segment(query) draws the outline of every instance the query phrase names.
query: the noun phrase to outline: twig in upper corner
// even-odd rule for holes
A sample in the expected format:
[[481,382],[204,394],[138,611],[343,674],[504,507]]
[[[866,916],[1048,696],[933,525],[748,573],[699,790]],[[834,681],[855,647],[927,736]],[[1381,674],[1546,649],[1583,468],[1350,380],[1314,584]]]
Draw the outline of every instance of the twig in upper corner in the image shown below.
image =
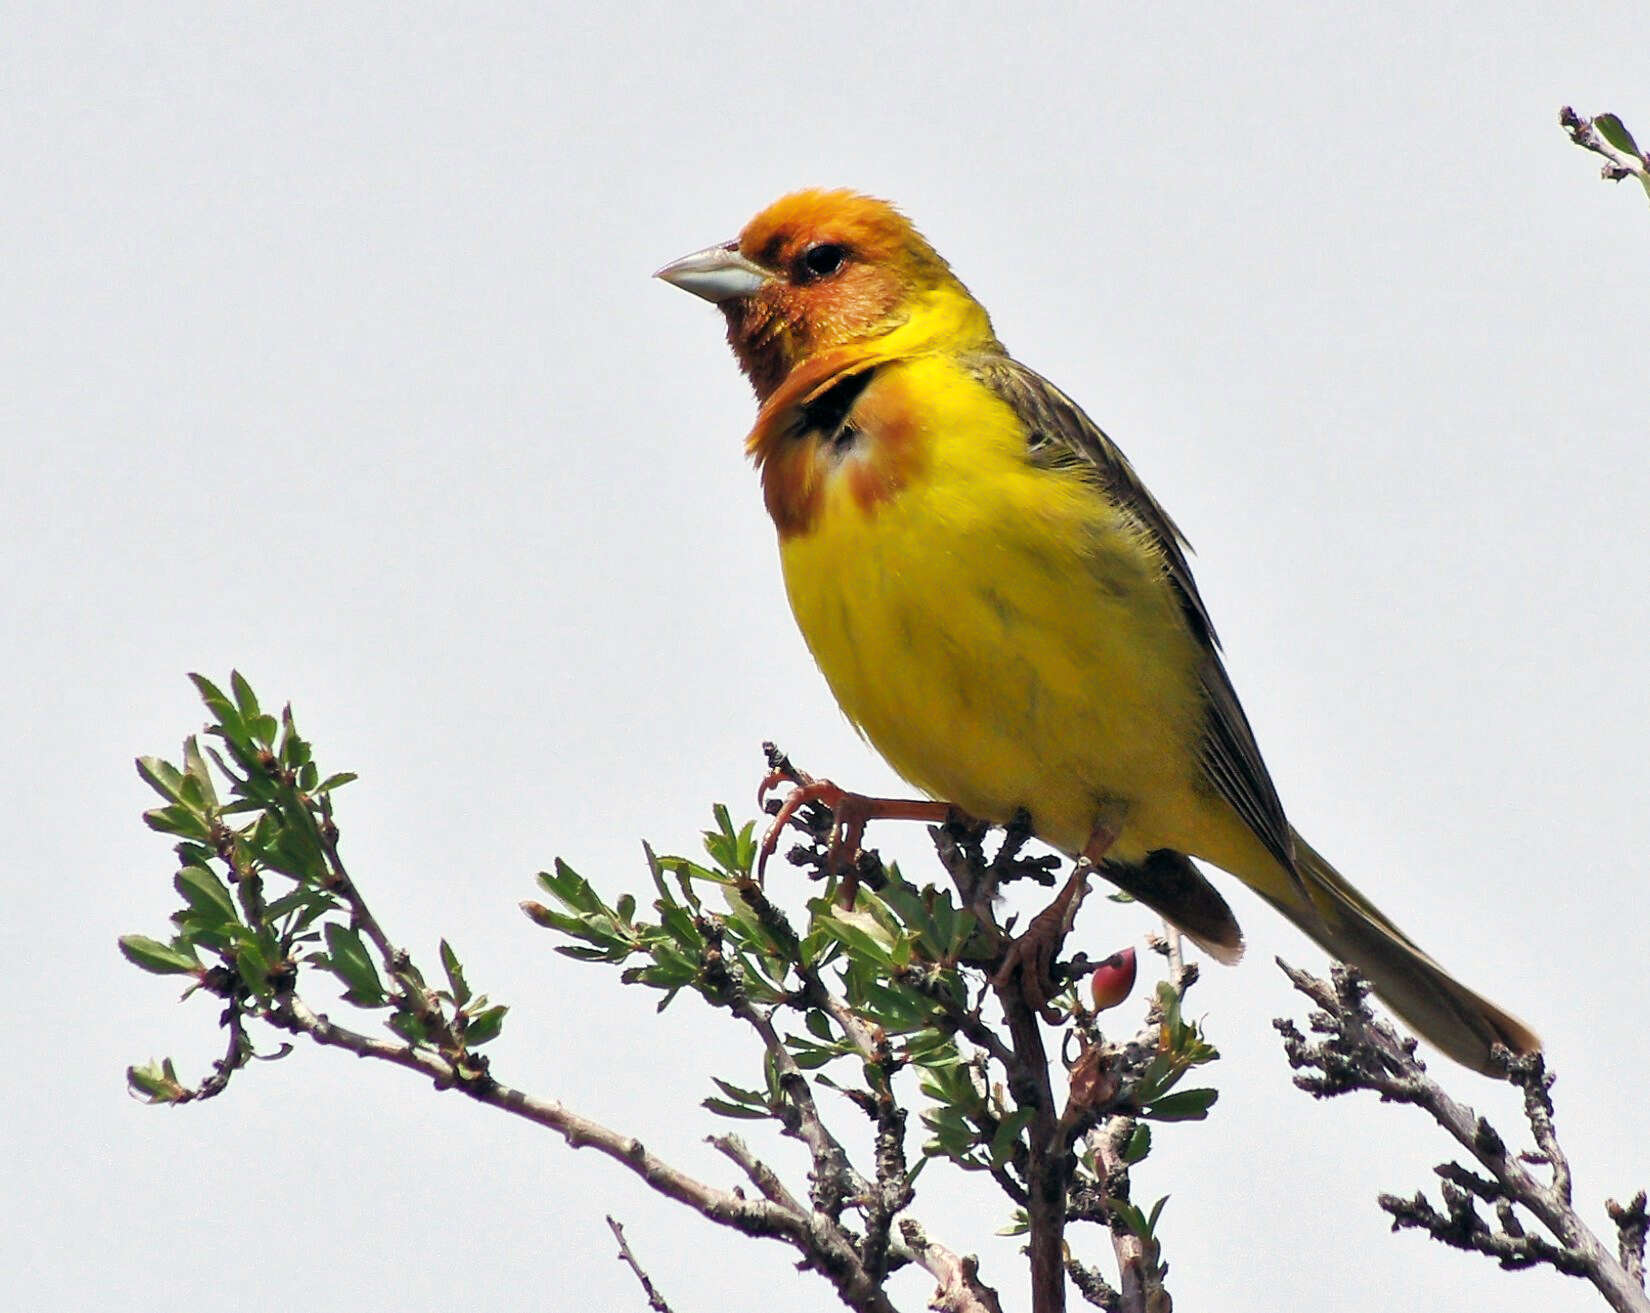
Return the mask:
[[606,1215],[606,1220],[616,1239],[619,1246],[619,1259],[628,1265],[637,1277],[647,1297],[648,1306],[657,1313],[672,1313],[668,1304],[658,1292],[649,1276],[636,1259],[628,1244],[621,1224],[610,1215]]
[[1564,106],[1560,113],[1560,123],[1575,144],[1603,158],[1602,176],[1607,180],[1618,181],[1628,177],[1636,177],[1650,194],[1650,154],[1641,150],[1618,116],[1611,114],[1603,114],[1590,118],[1580,116],[1571,106]]

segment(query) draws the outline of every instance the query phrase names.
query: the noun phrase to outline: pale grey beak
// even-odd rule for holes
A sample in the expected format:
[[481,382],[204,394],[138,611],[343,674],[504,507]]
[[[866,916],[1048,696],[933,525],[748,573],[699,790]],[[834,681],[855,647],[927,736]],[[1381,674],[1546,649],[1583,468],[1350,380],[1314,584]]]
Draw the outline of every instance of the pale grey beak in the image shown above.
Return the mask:
[[739,253],[735,242],[710,247],[681,258],[656,271],[654,276],[713,303],[719,303],[753,294],[772,278],[772,274]]

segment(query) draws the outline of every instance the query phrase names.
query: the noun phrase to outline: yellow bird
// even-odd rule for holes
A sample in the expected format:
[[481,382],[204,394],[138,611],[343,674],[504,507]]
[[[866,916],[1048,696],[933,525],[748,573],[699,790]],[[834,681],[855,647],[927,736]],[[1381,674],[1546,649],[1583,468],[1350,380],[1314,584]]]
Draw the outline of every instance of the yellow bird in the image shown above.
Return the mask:
[[[1197,858],[1236,875],[1336,957],[1356,965],[1397,1012],[1453,1059],[1487,1073],[1494,1042],[1525,1053],[1541,1046],[1528,1027],[1449,976],[1303,840],[1289,824],[1219,654],[1214,629],[1187,565],[1184,538],[1114,444],[1066,394],[1006,353],[986,313],[931,246],[893,206],[849,191],[807,190],[782,198],[751,220],[736,240],[668,264],[657,276],[716,304],[761,408],[747,441],[778,536],[785,585],[801,632],[846,715],[901,776],[926,794],[975,818],[1004,824],[1023,810],[1038,837],[1068,854],[1087,857],[1103,875],[1175,923],[1220,961],[1236,961],[1243,939],[1224,900],[1188,858]],[[926,815],[931,803],[879,807],[873,799],[860,815]]]

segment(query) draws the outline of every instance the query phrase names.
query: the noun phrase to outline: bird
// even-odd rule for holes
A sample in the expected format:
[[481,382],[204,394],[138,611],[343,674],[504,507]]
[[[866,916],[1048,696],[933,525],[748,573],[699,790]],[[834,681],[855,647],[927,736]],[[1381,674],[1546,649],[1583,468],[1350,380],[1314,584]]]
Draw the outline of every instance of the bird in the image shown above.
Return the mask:
[[784,587],[805,642],[846,717],[923,800],[864,799],[822,781],[811,795],[850,809],[854,839],[868,817],[961,815],[998,825],[1021,819],[1038,837],[1157,911],[1219,962],[1236,962],[1245,941],[1227,902],[1193,859],[1234,875],[1336,958],[1355,966],[1394,1010],[1441,1052],[1474,1071],[1497,1073],[1494,1046],[1529,1055],[1542,1047],[1531,1028],[1455,979],[1306,842],[1289,822],[1224,664],[1215,630],[1188,563],[1189,543],[1117,446],[1070,396],[1007,352],[982,306],[918,229],[891,203],[853,191],[811,188],[786,195],[759,212],[736,237],[660,268],[655,276],[714,304],[759,407],[746,441],[777,536]]

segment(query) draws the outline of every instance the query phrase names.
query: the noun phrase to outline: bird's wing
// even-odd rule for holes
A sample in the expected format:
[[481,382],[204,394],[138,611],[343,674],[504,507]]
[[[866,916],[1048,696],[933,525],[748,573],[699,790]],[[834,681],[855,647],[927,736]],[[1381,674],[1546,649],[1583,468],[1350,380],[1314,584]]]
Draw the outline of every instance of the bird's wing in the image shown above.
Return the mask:
[[1159,551],[1167,580],[1176,593],[1188,626],[1206,653],[1200,673],[1208,709],[1200,762],[1213,785],[1297,881],[1292,833],[1246,717],[1220,658],[1218,639],[1187,563],[1185,537],[1137,476],[1123,453],[1074,401],[1040,375],[1006,356],[992,353],[968,361],[972,374],[1013,409],[1027,429],[1029,458],[1038,465],[1079,469],[1094,481],[1110,500],[1126,509]]

